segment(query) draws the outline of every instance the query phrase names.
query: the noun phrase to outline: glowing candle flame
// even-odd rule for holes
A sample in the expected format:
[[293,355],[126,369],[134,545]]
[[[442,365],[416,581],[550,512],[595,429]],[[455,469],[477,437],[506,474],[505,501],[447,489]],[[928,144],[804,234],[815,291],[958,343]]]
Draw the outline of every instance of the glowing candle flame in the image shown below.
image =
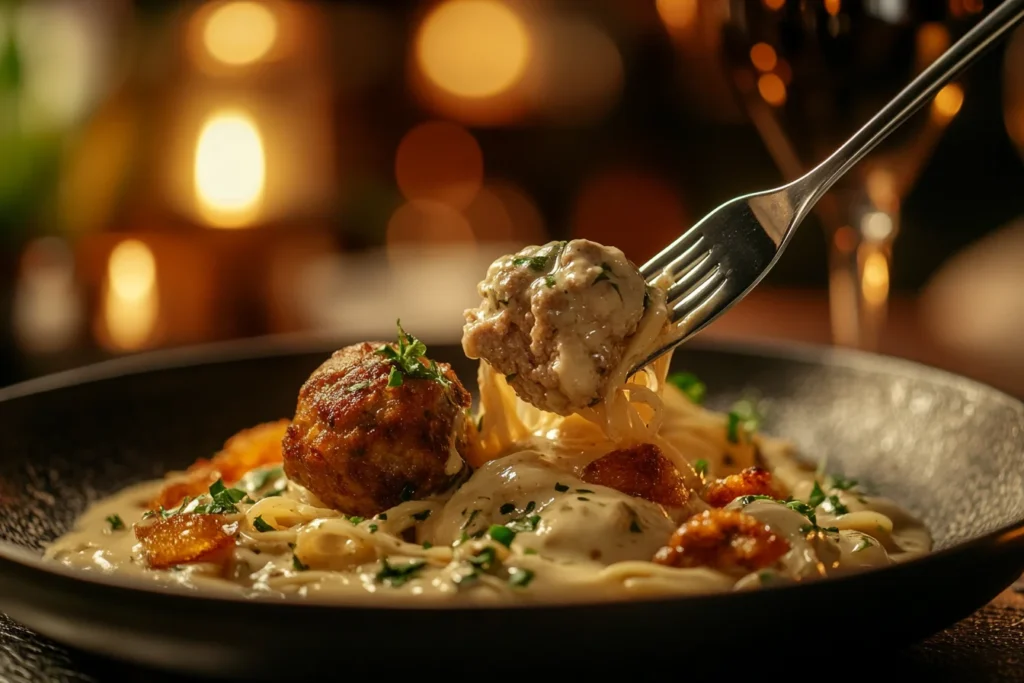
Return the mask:
[[198,208],[202,216],[216,227],[232,228],[241,227],[253,221],[262,202],[266,180],[266,164],[262,139],[254,121],[245,114],[234,112],[218,112],[209,118],[202,128],[197,142],[194,169],[194,184]]

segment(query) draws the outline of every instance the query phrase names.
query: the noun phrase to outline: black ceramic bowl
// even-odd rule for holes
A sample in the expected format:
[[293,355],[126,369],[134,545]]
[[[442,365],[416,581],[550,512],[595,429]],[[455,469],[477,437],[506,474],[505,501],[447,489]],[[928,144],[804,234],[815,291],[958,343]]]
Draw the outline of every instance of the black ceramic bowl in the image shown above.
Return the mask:
[[[921,516],[936,536],[936,552],[917,561],[849,577],[752,592],[591,605],[487,609],[368,608],[218,599],[61,570],[38,560],[42,545],[68,529],[87,504],[141,479],[156,477],[214,451],[235,431],[258,422],[292,415],[298,386],[337,344],[264,340],[136,357],[38,380],[0,392],[0,610],[46,636],[85,650],[179,671],[256,678],[307,676],[314,672],[366,670],[395,673],[440,665],[484,672],[515,665],[604,667],[625,660],[670,663],[707,661],[724,652],[734,673],[745,669],[735,652],[809,653],[842,644],[854,648],[906,644],[954,623],[991,599],[1024,571],[1024,404],[992,389],[946,373],[887,358],[821,349],[686,346],[676,354],[675,366],[697,372],[709,387],[709,405],[722,408],[751,388],[770,399],[764,430],[796,441],[807,460],[828,459],[829,469],[858,478]],[[435,347],[430,355],[451,362],[467,384],[476,374],[457,347]]]

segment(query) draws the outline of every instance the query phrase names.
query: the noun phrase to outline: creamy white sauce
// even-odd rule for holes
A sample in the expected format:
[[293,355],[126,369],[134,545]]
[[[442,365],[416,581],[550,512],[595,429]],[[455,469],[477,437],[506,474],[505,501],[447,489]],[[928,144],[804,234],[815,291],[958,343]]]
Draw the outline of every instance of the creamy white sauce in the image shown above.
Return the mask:
[[[708,568],[678,569],[657,565],[649,561],[674,531],[679,520],[706,506],[697,498],[692,509],[668,511],[653,503],[581,481],[557,459],[530,448],[486,463],[451,495],[400,504],[379,517],[355,523],[334,510],[325,509],[307,490],[291,482],[283,495],[258,499],[254,505],[238,504],[240,513],[228,517],[230,531],[237,530],[237,544],[226,572],[211,564],[191,564],[167,570],[149,569],[131,526],[142,522],[146,503],[162,488],[163,480],[136,485],[94,505],[81,517],[75,529],[48,547],[45,557],[86,571],[146,577],[156,582],[201,590],[270,598],[295,596],[312,600],[349,602],[372,595],[372,601],[435,601],[439,603],[614,600],[644,595],[672,595],[748,589],[776,582],[806,580],[887,565],[930,549],[930,537],[922,525],[889,501],[845,491],[835,493],[851,512],[835,517],[819,506],[818,526],[841,529],[807,539],[808,517],[775,502],[758,500],[743,506],[736,500],[730,505],[760,520],[788,541],[791,548],[775,568],[756,572],[739,580]],[[425,564],[397,587],[382,579],[382,559],[400,569],[412,561]],[[891,522],[872,531],[843,521],[872,512]],[[490,538],[492,524],[518,529],[508,547]],[[495,562],[485,570],[473,565],[481,552],[494,554]],[[260,533],[251,526],[256,515],[280,530]],[[108,518],[119,515],[126,529],[112,530]],[[415,542],[402,540],[402,531],[414,528]],[[515,576],[531,574],[525,585],[515,586]]]

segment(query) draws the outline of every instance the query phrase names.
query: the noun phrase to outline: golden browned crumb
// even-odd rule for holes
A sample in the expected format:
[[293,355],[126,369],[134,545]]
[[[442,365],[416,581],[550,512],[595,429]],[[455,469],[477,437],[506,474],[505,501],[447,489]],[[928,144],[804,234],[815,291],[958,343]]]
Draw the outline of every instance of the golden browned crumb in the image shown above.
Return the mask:
[[299,391],[296,412],[283,441],[285,474],[314,493],[326,505],[351,515],[371,516],[410,498],[421,498],[444,490],[465,464],[459,461],[455,472],[447,468],[454,446],[458,457],[467,452],[467,436],[470,425],[466,412],[472,400],[449,365],[439,362],[438,367],[451,384],[447,388],[435,380],[405,377],[401,386],[387,386],[391,363],[375,351],[386,344],[365,342],[338,350],[312,374]]
[[756,466],[747,468],[737,474],[732,475],[714,481],[709,484],[703,496],[706,502],[713,507],[724,507],[737,498],[748,495],[762,495],[777,498],[782,497],[775,486],[771,473],[764,469]]
[[161,507],[169,509],[178,506],[186,495],[193,497],[207,493],[210,485],[222,478],[228,486],[236,482],[252,469],[282,463],[282,439],[289,423],[287,419],[265,423],[240,431],[227,440],[223,448],[211,459],[199,459],[186,471],[185,476],[171,478],[149,506],[153,509]]
[[640,444],[629,448],[613,451],[587,465],[580,477],[588,483],[610,487],[631,496],[642,498],[669,507],[682,507],[687,503],[690,493],[677,469],[654,444]]
[[653,561],[659,564],[680,568],[709,567],[733,575],[741,575],[773,565],[789,550],[789,543],[765,524],[750,516],[737,511],[715,509],[705,511],[690,518],[673,533],[668,543],[657,552]]
[[135,534],[144,550],[148,566],[155,569],[164,569],[177,565],[200,562],[212,562],[220,565],[226,562],[235,543],[233,535],[225,531],[226,518],[221,515],[193,514],[180,514],[150,523],[140,523],[135,526]]

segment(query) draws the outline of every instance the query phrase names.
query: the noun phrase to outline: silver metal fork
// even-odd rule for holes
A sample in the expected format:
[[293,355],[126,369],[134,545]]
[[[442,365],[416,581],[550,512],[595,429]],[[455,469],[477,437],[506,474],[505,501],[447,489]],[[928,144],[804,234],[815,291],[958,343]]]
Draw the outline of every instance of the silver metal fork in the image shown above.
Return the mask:
[[640,271],[649,284],[666,275],[672,280],[667,297],[671,326],[662,339],[662,346],[633,369],[638,370],[700,331],[750,292],[776,263],[799,225],[831,186],[880,142],[929,101],[947,83],[1024,18],[1024,0],[1004,0],[1001,4],[930,65],[826,160],[800,178],[779,188],[738,197],[718,207],[643,266]]

